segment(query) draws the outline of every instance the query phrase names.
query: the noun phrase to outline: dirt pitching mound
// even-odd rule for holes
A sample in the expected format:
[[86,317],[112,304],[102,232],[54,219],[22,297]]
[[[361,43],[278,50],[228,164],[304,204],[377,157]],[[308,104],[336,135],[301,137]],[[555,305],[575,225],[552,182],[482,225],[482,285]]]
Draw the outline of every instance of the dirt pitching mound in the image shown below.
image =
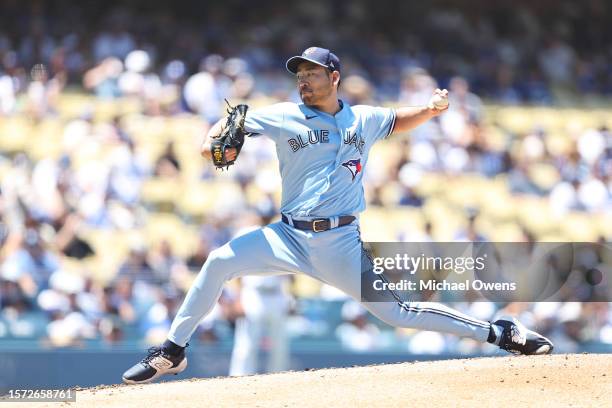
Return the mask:
[[526,357],[503,357],[437,361],[285,373],[233,378],[195,379],[143,385],[104,386],[78,391],[76,407],[136,407],[140,408],[167,407],[347,407],[407,407],[416,406],[439,407],[472,406],[484,407],[516,406],[563,407],[612,406],[612,354],[578,354]]

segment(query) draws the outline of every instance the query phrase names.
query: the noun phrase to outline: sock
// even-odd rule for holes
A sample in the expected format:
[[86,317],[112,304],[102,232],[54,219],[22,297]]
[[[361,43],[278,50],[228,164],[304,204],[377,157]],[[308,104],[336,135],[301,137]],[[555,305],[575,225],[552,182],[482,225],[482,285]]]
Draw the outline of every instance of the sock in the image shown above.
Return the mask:
[[497,325],[490,323],[490,328],[489,335],[487,339],[487,342],[492,344],[499,345],[499,343],[501,339],[502,332],[502,328]]
[[171,355],[176,356],[182,353],[185,348],[178,345],[169,340],[166,340],[162,345],[162,349],[167,353]]

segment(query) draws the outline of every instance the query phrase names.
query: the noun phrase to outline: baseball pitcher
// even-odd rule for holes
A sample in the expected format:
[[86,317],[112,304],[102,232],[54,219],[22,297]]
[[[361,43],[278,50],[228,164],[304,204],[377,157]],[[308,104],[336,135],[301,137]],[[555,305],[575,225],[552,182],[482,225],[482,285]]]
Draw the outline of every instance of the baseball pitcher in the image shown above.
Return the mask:
[[[360,302],[361,274],[373,273],[371,262],[362,245],[358,215],[366,208],[362,180],[370,149],[374,143],[398,133],[405,132],[443,113],[448,107],[448,91],[437,89],[427,106],[394,109],[368,106],[351,106],[337,97],[341,74],[340,59],[328,49],[312,47],[286,61],[286,69],[297,77],[297,86],[302,103],[279,103],[252,111],[244,104],[230,110],[228,118],[220,121],[211,128],[202,146],[202,155],[211,159],[217,167],[224,168],[232,165],[239,155],[245,136],[257,137],[263,134],[275,141],[282,181],[281,221],[266,226],[234,239],[211,253],[198,275],[173,322],[166,341],[161,346],[150,348],[147,357],[123,373],[123,381],[130,384],[150,382],[165,374],[177,374],[187,367],[185,347],[202,318],[212,309],[220,294],[224,282],[240,276],[297,273],[303,273],[342,290]],[[380,319],[393,326],[443,332],[494,344],[514,354],[549,354],[554,346],[548,339],[526,328],[514,318],[503,318],[494,322],[481,321],[440,304],[427,302],[402,302],[397,294],[389,290],[386,302],[362,302],[363,306]]]

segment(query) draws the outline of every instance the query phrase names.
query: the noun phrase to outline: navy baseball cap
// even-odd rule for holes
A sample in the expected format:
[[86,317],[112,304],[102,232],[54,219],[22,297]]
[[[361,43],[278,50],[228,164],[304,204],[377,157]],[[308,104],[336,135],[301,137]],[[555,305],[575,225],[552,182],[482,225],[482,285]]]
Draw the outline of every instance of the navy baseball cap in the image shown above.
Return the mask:
[[295,56],[286,61],[286,67],[289,72],[296,74],[297,72],[298,65],[303,62],[308,61],[327,68],[332,71],[340,71],[340,62],[338,57],[328,49],[317,47],[310,47],[303,52],[301,56]]

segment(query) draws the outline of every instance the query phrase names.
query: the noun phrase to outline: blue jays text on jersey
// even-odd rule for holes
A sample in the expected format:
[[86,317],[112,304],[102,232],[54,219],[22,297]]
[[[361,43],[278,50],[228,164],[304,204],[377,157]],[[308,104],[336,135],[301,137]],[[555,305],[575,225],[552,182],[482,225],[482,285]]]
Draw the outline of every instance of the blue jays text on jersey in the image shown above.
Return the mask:
[[343,136],[343,143],[345,144],[352,145],[358,150],[360,154],[362,154],[365,146],[365,141],[362,135],[355,133],[357,132],[351,133],[350,129],[345,132],[340,132]]
[[288,142],[293,152],[297,151],[301,148],[318,143],[329,143],[329,130],[323,129],[315,129],[307,131],[306,137],[299,134],[294,138],[288,139]]
[[282,195],[281,212],[299,217],[329,217],[339,215],[357,214],[365,209],[365,201],[361,180],[368,156],[369,150],[376,141],[386,138],[393,130],[396,116],[394,109],[362,105],[352,106],[340,100],[341,110],[334,115],[317,110],[305,105],[286,102],[248,111],[245,123],[246,130],[255,134],[264,134],[275,141],[282,181]]

